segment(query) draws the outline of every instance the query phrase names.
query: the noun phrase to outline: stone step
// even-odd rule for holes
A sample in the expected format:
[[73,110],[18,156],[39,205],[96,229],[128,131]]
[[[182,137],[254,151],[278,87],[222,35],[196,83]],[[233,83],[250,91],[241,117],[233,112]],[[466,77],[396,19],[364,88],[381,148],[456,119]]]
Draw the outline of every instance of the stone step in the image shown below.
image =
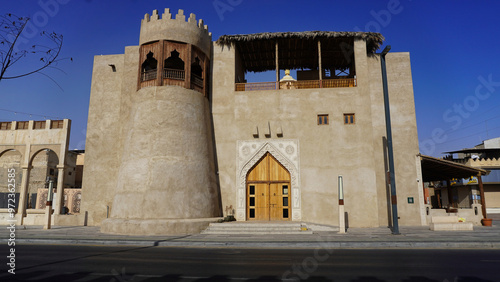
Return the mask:
[[307,228],[307,226],[299,223],[291,224],[274,224],[246,223],[210,223],[209,227],[212,228],[235,229],[243,228],[246,229],[300,229],[303,227]]
[[272,234],[277,235],[281,234],[286,235],[298,235],[313,234],[313,232],[309,230],[303,231],[294,231],[290,230],[282,231],[258,231],[252,230],[254,231],[244,230],[216,230],[218,231],[210,230],[206,230],[201,232],[201,234],[214,235],[268,235],[266,234],[274,235]]
[[435,231],[473,231],[473,223],[471,222],[459,222],[455,223],[431,223],[430,226],[430,230]]
[[211,223],[207,229],[201,232],[203,234],[312,234],[312,231],[308,229],[306,225],[302,223],[270,223],[266,222],[262,223],[234,222],[230,222],[226,223]]

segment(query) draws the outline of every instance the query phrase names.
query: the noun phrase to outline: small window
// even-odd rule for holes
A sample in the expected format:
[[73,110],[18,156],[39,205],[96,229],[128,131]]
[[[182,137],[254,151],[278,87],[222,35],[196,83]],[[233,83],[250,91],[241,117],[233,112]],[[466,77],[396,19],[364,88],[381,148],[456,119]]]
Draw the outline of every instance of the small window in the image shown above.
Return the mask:
[[355,114],[353,113],[349,114],[344,114],[344,124],[354,124],[355,122]]
[[249,217],[251,218],[255,218],[255,209],[249,209]]
[[288,218],[289,216],[289,214],[288,209],[283,209],[283,218]]
[[284,195],[288,195],[288,185],[283,185],[282,188],[282,194]]
[[27,121],[19,121],[21,122],[17,122],[17,129],[28,129],[29,125],[29,122]]
[[255,206],[255,197],[250,197],[249,200],[249,206]]
[[46,121],[35,121],[34,124],[34,129],[45,129]]
[[0,130],[11,130],[11,125],[13,124],[10,122],[0,122]]
[[255,195],[255,186],[254,185],[250,185],[249,188],[249,194],[251,195]]
[[283,207],[288,207],[288,197],[283,197]]
[[321,114],[323,115],[318,115],[318,121],[317,119],[318,125],[328,125],[329,123],[329,121],[328,114]]

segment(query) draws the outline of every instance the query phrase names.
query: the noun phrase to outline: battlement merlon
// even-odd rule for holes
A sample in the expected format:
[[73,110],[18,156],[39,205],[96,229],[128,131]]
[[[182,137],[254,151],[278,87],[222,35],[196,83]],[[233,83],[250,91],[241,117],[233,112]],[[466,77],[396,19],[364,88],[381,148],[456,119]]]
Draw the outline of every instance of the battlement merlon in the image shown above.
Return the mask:
[[203,20],[196,21],[196,14],[191,13],[186,22],[186,17],[183,10],[179,9],[177,13],[173,19],[170,9],[166,8],[160,19],[157,9],[153,11],[152,15],[146,14],[145,15],[141,22],[140,45],[150,42],[160,40],[171,40],[193,44],[199,48],[209,57],[212,38],[212,34],[208,30],[208,26],[204,24]]

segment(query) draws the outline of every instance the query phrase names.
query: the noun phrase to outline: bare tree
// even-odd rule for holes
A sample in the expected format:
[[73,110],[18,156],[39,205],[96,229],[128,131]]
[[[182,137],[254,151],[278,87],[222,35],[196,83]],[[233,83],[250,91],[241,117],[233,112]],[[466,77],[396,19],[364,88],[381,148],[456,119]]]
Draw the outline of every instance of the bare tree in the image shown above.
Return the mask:
[[[22,77],[37,73],[49,67],[53,67],[58,61],[58,57],[62,48],[63,36],[53,32],[49,33],[44,31],[39,34],[41,37],[36,39],[36,44],[30,44],[32,47],[22,48],[18,48],[19,41],[30,19],[27,17],[19,17],[9,13],[4,15],[0,16],[0,81],[3,79],[13,79]],[[25,61],[34,65],[27,70],[24,66],[22,71],[18,73],[13,73],[11,68],[15,63]]]

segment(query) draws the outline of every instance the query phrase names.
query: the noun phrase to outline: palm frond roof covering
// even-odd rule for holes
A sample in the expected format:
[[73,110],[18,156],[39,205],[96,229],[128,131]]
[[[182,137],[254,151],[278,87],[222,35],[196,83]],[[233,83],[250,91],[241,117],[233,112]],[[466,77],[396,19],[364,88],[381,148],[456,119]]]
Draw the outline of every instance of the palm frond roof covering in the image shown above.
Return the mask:
[[321,60],[323,69],[347,69],[352,67],[354,61],[353,50],[353,43],[355,39],[360,39],[366,41],[367,49],[367,53],[375,53],[380,47],[385,38],[380,33],[368,32],[344,32],[322,31],[308,31],[304,32],[271,32],[251,34],[235,35],[223,35],[215,42],[219,45],[230,47],[234,45],[240,54],[245,71],[260,72],[276,69],[276,43],[278,43],[278,63],[280,69],[299,69],[304,68],[317,69],[319,65],[318,54],[318,41],[321,41]]

